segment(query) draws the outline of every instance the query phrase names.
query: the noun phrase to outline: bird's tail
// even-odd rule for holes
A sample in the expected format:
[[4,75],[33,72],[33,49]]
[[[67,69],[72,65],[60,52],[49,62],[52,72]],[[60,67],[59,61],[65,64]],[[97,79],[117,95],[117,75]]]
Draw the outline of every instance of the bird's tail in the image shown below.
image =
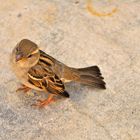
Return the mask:
[[82,84],[83,84],[95,87],[102,89],[106,89],[105,82],[102,80],[105,78],[103,78],[99,68],[98,66],[90,66],[92,67],[81,68],[77,69],[78,73],[79,73],[79,77],[76,81]]

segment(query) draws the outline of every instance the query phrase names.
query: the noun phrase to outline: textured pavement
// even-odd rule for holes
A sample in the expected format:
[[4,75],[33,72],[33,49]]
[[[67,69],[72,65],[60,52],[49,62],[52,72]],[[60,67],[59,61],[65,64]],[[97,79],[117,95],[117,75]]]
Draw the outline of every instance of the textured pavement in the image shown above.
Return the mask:
[[[1,0],[0,11],[0,70],[0,140],[140,140],[140,11],[140,0],[105,0],[101,1],[95,0],[36,0]],[[20,92],[16,93],[16,90],[19,86],[19,82],[11,71],[9,63],[9,57],[12,50],[18,41],[24,38],[27,38],[39,44],[40,48],[64,63],[74,67],[82,67],[94,65],[98,65],[101,69],[103,75],[107,84],[107,90],[99,90],[86,87],[73,83],[66,85],[67,90],[70,94],[70,99],[61,100],[49,106],[42,110],[36,109],[30,106],[32,104],[38,99],[45,98],[46,94],[30,92],[26,95]],[[104,13],[109,13],[112,12],[112,14],[101,14]]]

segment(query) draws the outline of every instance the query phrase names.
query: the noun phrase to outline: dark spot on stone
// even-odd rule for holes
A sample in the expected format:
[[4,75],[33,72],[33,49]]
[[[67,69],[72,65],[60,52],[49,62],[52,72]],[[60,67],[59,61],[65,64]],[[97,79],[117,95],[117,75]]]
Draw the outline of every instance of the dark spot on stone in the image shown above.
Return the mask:
[[19,18],[23,15],[20,13],[16,16]]
[[79,1],[75,1],[75,4],[79,4]]

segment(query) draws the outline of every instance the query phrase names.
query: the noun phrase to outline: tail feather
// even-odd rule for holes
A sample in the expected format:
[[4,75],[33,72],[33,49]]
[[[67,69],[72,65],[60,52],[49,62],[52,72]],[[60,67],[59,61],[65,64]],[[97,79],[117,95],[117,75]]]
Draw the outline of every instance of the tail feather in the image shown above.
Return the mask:
[[106,85],[105,87],[106,83],[102,80],[105,78],[103,78],[99,68],[98,66],[90,66],[92,67],[81,68],[77,69],[79,74],[80,74],[78,81],[79,82],[83,84],[96,87],[102,89],[106,89]]
[[98,66],[91,66],[89,67],[83,68],[79,68],[78,71],[80,71],[81,74],[86,75],[96,76],[101,78],[104,79],[102,76],[101,72]]

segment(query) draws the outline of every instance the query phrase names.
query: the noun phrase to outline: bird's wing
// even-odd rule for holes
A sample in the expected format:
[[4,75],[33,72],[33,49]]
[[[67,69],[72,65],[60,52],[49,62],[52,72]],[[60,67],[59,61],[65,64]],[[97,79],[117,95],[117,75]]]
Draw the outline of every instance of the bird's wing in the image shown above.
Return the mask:
[[[54,94],[58,94],[65,97],[69,97],[69,94],[65,91],[65,87],[63,83],[60,79],[53,71],[51,67],[51,63],[50,65],[51,59],[50,62],[46,61],[48,62],[44,61],[46,60],[42,61],[39,60],[38,64],[31,68],[28,72],[29,82],[35,86],[41,89],[43,89],[49,91],[49,92]],[[46,65],[49,64],[49,66]]]

